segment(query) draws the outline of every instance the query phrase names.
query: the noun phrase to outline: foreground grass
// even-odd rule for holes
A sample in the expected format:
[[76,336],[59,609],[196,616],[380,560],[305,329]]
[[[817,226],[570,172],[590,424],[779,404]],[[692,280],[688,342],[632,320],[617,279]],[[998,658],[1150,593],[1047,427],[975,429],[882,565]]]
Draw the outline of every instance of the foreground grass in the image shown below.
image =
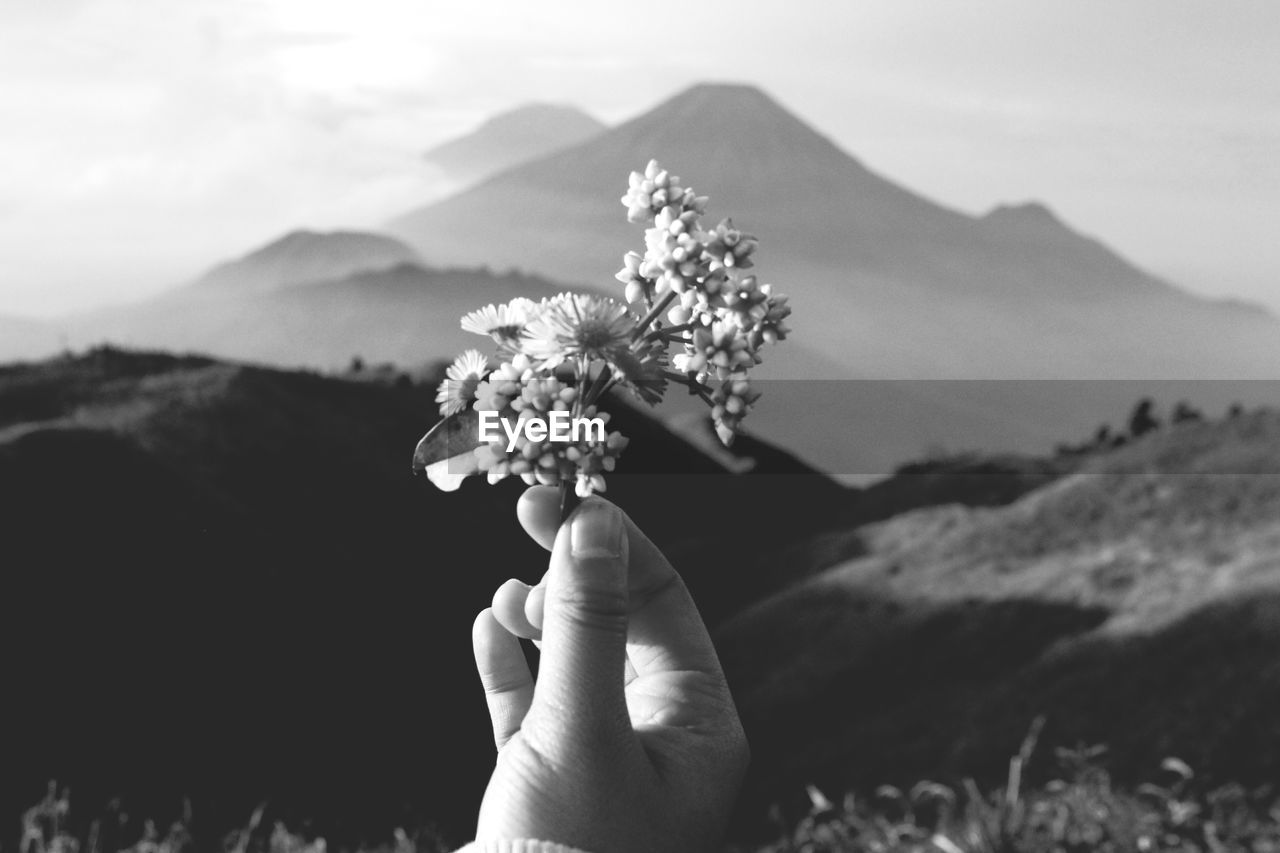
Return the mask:
[[[775,808],[779,839],[763,846],[728,848],[735,853],[974,853],[1145,853],[1164,850],[1188,853],[1280,853],[1280,794],[1271,786],[1249,791],[1234,783],[1206,789],[1197,784],[1193,770],[1177,759],[1167,759],[1149,782],[1130,789],[1116,788],[1099,760],[1106,751],[1099,747],[1057,751],[1060,774],[1043,785],[1024,787],[1023,775],[1035,741],[1032,735],[1011,762],[1005,786],[983,794],[970,780],[956,788],[924,780],[908,790],[885,786],[865,797],[849,793],[837,804],[815,787],[808,788],[811,811],[798,820],[786,821]],[[69,829],[70,798],[51,783],[46,798],[25,813],[19,853],[331,853],[338,849],[361,853],[445,853],[453,849],[430,826],[411,831],[397,826],[379,843],[332,849],[323,837],[293,831],[282,822],[271,819],[264,805],[253,812],[242,826],[211,835],[198,830],[188,804],[182,818],[163,830],[148,820],[114,845],[105,839],[117,812],[94,820],[82,834]]]
[[1176,758],[1165,759],[1152,781],[1127,789],[1116,788],[1100,761],[1106,750],[1100,747],[1056,751],[1060,773],[1042,786],[1024,787],[1023,776],[1035,742],[1035,728],[1018,755],[1012,757],[1005,786],[983,794],[970,780],[955,788],[925,780],[906,791],[885,786],[866,798],[849,793],[837,805],[814,786],[808,787],[811,811],[796,822],[779,819],[780,840],[753,850],[757,853],[1077,853],[1146,853],[1150,851],[1182,851],[1186,853],[1280,853],[1280,795],[1272,785],[1250,791],[1234,783],[1208,788],[1198,784],[1192,769]]
[[[201,825],[195,818],[190,801],[185,801],[182,816],[163,829],[149,818],[136,825],[117,803],[89,823],[86,831],[78,832],[72,827],[70,795],[51,781],[45,798],[23,814],[23,836],[18,848],[19,853],[208,853],[362,853],[448,853],[451,849],[433,827],[419,827],[412,831],[399,827],[389,830],[379,843],[330,847],[324,836],[294,831],[282,821],[271,818],[267,805],[262,805],[252,812],[242,826],[217,829]],[[8,844],[0,844],[0,849],[8,850]]]

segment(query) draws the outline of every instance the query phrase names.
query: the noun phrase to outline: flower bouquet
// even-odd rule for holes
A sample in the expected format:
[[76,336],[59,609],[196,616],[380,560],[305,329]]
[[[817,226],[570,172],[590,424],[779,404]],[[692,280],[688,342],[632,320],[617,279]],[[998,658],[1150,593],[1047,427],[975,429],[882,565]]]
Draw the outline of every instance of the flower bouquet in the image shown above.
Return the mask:
[[709,230],[700,224],[709,200],[682,186],[680,180],[652,160],[643,173],[633,172],[623,201],[630,222],[645,225],[645,253],[628,252],[616,277],[624,286],[624,301],[596,294],[564,293],[536,302],[525,298],[481,308],[461,318],[462,329],[491,338],[497,349],[492,359],[476,349],[465,351],[447,370],[436,397],[443,419],[419,441],[412,466],[444,491],[456,490],[467,476],[484,474],[491,484],[515,475],[527,483],[560,486],[562,511],[567,516],[575,500],[606,489],[605,474],[613,470],[629,439],[607,427],[609,415],[598,407],[605,394],[615,390],[656,406],[672,384],[683,386],[708,404],[719,439],[728,446],[759,395],[751,387],[748,372],[761,361],[761,349],[787,337],[788,300],[750,273],[758,241],[724,220]]

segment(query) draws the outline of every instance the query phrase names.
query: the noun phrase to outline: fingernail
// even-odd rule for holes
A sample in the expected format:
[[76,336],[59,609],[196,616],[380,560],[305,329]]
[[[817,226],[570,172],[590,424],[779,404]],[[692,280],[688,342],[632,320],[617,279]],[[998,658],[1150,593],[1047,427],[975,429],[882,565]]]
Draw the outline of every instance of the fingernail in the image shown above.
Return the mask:
[[624,529],[622,515],[615,507],[603,502],[593,502],[584,505],[578,509],[571,522],[571,551],[574,557],[617,558],[622,555]]

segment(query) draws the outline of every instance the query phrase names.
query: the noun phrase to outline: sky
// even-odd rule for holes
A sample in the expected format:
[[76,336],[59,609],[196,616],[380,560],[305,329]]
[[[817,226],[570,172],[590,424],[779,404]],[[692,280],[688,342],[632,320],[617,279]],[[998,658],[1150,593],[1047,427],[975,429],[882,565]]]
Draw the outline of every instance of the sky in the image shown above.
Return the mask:
[[3,0],[0,20],[0,314],[51,315],[153,295],[295,228],[367,228],[456,188],[421,158],[427,147],[468,131],[492,114],[531,101],[574,104],[613,124],[638,114],[692,83],[707,80],[754,82],[878,172],[946,205],[977,214],[1000,202],[1042,200],[1078,229],[1099,237],[1147,269],[1201,293],[1261,301],[1280,313],[1280,4],[1270,0],[974,0],[803,0],[721,3],[490,0],[486,3],[386,0]]

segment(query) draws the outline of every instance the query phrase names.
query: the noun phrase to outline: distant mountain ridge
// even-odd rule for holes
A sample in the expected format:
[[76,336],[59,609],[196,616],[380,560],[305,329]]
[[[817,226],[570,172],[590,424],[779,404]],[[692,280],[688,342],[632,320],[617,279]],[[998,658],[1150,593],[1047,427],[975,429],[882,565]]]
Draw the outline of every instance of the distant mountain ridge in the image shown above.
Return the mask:
[[[625,251],[640,244],[639,230],[628,224],[618,201],[630,172],[655,157],[700,192],[711,195],[710,221],[726,216],[761,238],[759,273],[793,296],[795,337],[842,365],[843,376],[926,378],[1280,377],[1280,322],[1262,312],[1250,315],[1179,290],[1136,267],[1095,239],[1079,235],[1041,204],[1002,207],[981,218],[950,210],[876,174],[754,86],[706,84],[692,87],[649,111],[578,145],[509,170],[470,190],[396,218],[387,228],[439,262],[512,265],[572,283],[607,281]],[[784,346],[776,361],[780,376],[808,376],[808,364],[788,364]],[[1211,351],[1187,346],[1188,340],[1220,341]]]
[[[485,342],[459,329],[459,315],[486,304],[573,288],[620,295],[613,273],[643,238],[618,202],[628,173],[656,155],[711,199],[710,222],[726,216],[761,238],[757,272],[793,298],[792,338],[767,352],[760,380],[875,380],[845,385],[773,381],[747,423],[747,429],[784,445],[831,473],[859,478],[881,475],[927,448],[1044,452],[1120,416],[1146,389],[1095,382],[1056,384],[1043,379],[1255,379],[1280,377],[1280,322],[1260,308],[1196,298],[1148,274],[1094,239],[1076,232],[1041,202],[1001,205],[978,217],[945,208],[876,174],[754,86],[698,85],[624,124],[572,146],[511,167],[470,190],[396,220],[395,234],[295,232],[216,269],[196,284],[135,305],[101,311],[55,324],[76,345],[106,341],[293,366],[335,368],[354,358],[418,365]],[[1156,395],[1217,409],[1227,403],[1193,388]],[[967,380],[1032,379],[1009,387]]]
[[194,286],[202,288],[233,288],[240,291],[263,291],[310,282],[336,279],[359,273],[386,269],[408,263],[421,263],[419,254],[403,242],[387,235],[352,231],[317,232],[308,230],[295,230],[237,259],[219,264],[198,279]]
[[451,177],[467,183],[476,182],[513,166],[577,144],[600,133],[607,126],[578,108],[566,105],[534,103],[522,106],[492,117],[468,134],[433,147],[423,156],[430,162],[440,167]]
[[437,269],[406,261],[392,266],[279,287],[224,290],[194,285],[129,308],[99,312],[85,319],[76,339],[198,353],[288,367],[340,368],[356,356],[369,363],[389,361],[408,368],[452,357],[466,347],[486,347],[486,341],[461,329],[460,316],[490,303],[509,301],[519,296],[537,299],[557,293],[563,288],[543,278],[516,273],[502,274],[483,269]]

